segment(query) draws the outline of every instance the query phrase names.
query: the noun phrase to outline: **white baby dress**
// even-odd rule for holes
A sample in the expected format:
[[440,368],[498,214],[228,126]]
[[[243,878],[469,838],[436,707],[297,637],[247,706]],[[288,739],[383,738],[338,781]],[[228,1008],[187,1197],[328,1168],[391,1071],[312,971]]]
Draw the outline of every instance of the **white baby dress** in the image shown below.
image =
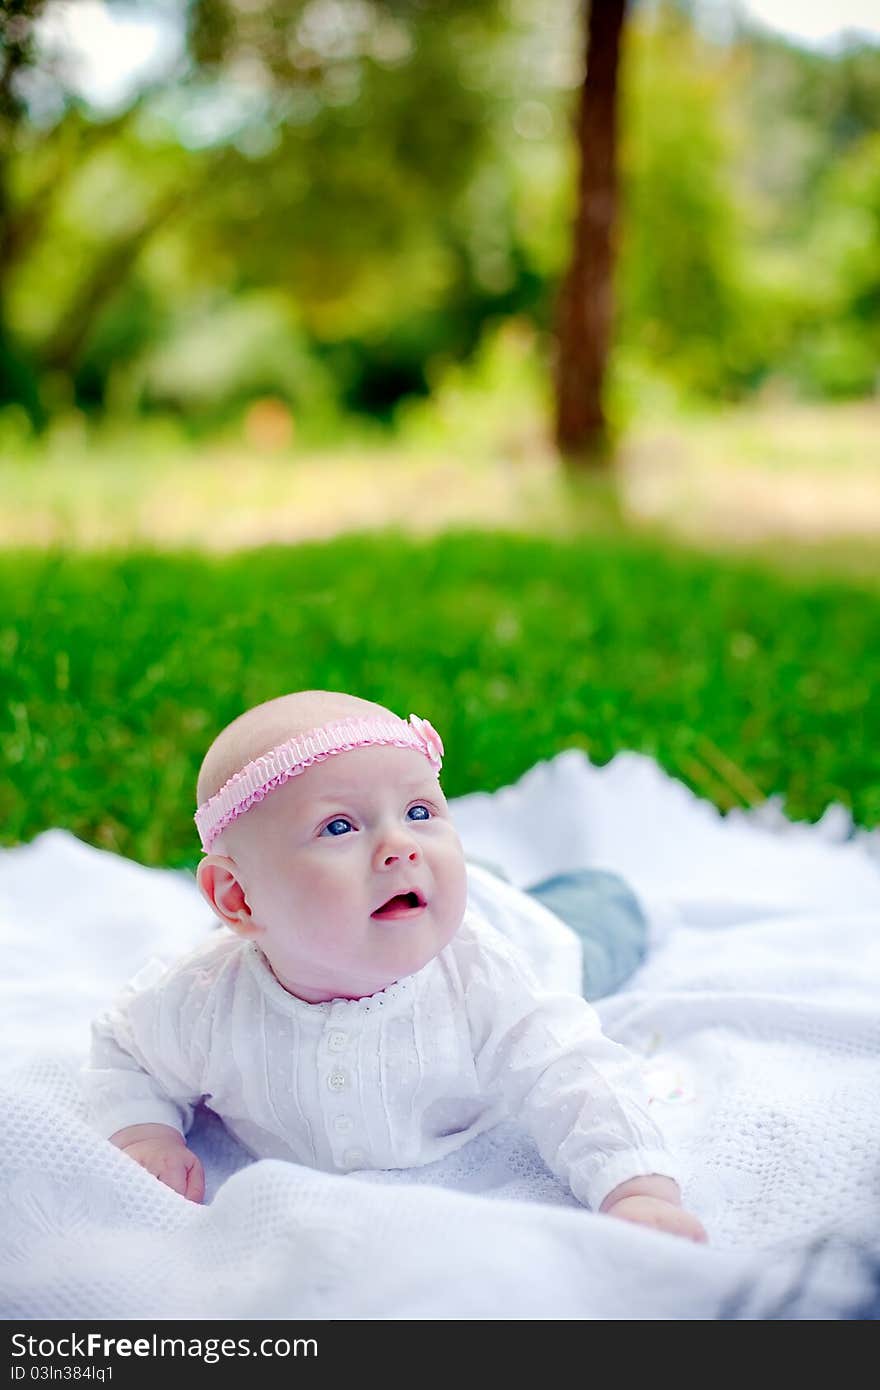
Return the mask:
[[288,993],[277,981],[259,947],[224,928],[146,985],[136,980],[93,1026],[92,1055],[83,1075],[94,1123],[105,1137],[136,1123],[164,1123],[187,1133],[198,1101],[208,1105],[254,1156],[282,1158],[327,1171],[407,1168],[436,1161],[502,1120],[515,1119],[531,1133],[546,1164],[580,1201],[595,1210],[614,1187],[634,1176],[656,1173],[680,1180],[678,1169],[647,1109],[648,1100],[640,1068],[624,1047],[604,1036],[595,1009],[577,995],[541,988],[524,955],[491,924],[472,899],[455,939],[423,969],[366,998],[310,1004]]

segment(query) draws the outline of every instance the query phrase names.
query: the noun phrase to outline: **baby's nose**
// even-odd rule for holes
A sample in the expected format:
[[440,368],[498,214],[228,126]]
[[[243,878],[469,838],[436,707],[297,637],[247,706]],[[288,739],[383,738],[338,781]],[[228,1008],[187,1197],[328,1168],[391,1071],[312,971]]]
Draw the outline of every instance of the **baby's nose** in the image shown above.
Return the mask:
[[386,865],[390,865],[396,862],[402,858],[407,858],[411,862],[416,862],[418,858],[418,850],[414,848],[408,854],[386,853],[382,858],[382,862]]
[[391,832],[382,838],[376,849],[376,863],[381,866],[389,867],[404,860],[415,863],[420,858],[420,850],[413,837],[401,829]]

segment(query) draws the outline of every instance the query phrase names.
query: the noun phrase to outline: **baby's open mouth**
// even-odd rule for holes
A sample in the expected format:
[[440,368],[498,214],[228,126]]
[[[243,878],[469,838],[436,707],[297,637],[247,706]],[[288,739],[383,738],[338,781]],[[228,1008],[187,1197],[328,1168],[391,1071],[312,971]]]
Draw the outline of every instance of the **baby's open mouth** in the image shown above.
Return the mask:
[[386,919],[409,915],[421,910],[426,906],[425,900],[421,894],[414,889],[406,893],[395,895],[370,914],[372,917]]

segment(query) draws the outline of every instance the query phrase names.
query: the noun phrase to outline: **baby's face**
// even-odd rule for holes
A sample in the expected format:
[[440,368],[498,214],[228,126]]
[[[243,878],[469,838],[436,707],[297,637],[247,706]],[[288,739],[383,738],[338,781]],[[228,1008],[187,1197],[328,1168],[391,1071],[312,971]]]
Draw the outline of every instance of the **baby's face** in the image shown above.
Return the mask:
[[462,921],[468,894],[463,850],[438,781],[424,755],[409,749],[372,745],[325,760],[273,792],[243,817],[241,845],[234,850],[257,939],[282,986],[312,1002],[337,997],[363,997],[421,969],[449,943]]

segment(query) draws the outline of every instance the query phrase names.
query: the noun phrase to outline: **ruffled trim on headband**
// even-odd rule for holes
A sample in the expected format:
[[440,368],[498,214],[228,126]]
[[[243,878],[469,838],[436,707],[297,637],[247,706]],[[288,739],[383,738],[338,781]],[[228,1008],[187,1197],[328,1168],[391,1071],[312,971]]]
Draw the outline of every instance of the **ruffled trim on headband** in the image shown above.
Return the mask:
[[435,772],[441,771],[444,748],[440,737],[427,720],[411,715],[408,722],[392,717],[350,718],[330,722],[291,739],[251,762],[231,777],[217,793],[200,806],[194,817],[203,846],[206,851],[224,829],[272,791],[315,764],[341,752],[372,745],[390,745],[417,750],[428,757]]

